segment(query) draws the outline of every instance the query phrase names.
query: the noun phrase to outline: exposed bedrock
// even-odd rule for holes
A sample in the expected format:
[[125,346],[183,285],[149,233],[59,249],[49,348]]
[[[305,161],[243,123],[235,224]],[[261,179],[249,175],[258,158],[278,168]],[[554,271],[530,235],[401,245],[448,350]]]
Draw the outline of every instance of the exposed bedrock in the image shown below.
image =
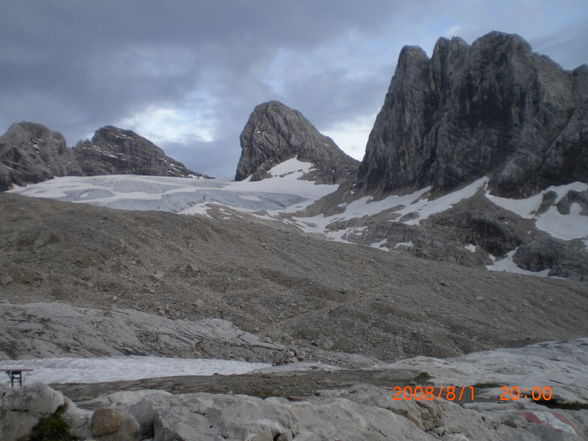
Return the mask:
[[129,130],[125,130],[112,126],[105,126],[96,131],[91,140],[81,141],[74,147],[73,151],[82,170],[85,175],[129,174],[185,177],[195,173],[189,170],[181,163],[165,155],[164,151],[145,138]]
[[356,183],[359,188],[372,193],[380,193],[431,186],[436,190],[447,191],[485,175],[490,175],[489,187],[494,194],[512,197],[528,196],[552,185],[588,180],[588,66],[583,65],[572,71],[565,70],[548,58],[533,52],[528,43],[517,35],[491,32],[469,45],[460,38],[438,40],[431,59],[420,48],[407,46],[402,51],[383,106],[378,115],[367,144],[365,157],[360,167]]
[[242,132],[240,138],[242,151],[237,170],[235,179],[239,181],[251,176],[252,180],[260,180],[268,176],[267,170],[284,161],[294,157],[301,161],[313,163],[314,168],[308,177],[322,183],[339,183],[352,177],[356,172],[359,162],[348,156],[334,143],[332,139],[323,135],[298,111],[292,109],[277,101],[271,101],[256,106]]
[[13,184],[20,185],[41,182],[55,176],[76,175],[82,174],[78,164],[71,150],[67,147],[65,139],[60,133],[52,131],[42,125],[29,122],[19,122],[11,125],[5,134],[0,137],[0,192],[11,188]]

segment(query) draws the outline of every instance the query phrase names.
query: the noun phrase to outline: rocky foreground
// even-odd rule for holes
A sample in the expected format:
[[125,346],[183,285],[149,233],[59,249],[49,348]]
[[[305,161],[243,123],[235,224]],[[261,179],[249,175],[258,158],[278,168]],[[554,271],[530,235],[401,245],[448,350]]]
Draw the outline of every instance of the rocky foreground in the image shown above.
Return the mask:
[[[0,439],[13,441],[29,432],[39,417],[52,414],[64,405],[63,416],[79,439],[112,440],[252,440],[439,440],[463,441],[504,440],[582,440],[588,437],[588,378],[584,372],[588,361],[588,338],[568,341],[544,343],[523,348],[476,353],[454,359],[409,359],[377,369],[336,372],[262,372],[242,376],[184,377],[91,385],[59,385],[61,392],[43,385],[32,385],[19,389],[1,389]],[[554,393],[550,400],[514,399],[518,395],[513,387]],[[395,387],[425,392],[406,398],[396,393]],[[232,389],[221,394],[201,391],[230,384]],[[456,386],[456,395],[452,396],[450,386]],[[466,392],[459,398],[463,386]]]

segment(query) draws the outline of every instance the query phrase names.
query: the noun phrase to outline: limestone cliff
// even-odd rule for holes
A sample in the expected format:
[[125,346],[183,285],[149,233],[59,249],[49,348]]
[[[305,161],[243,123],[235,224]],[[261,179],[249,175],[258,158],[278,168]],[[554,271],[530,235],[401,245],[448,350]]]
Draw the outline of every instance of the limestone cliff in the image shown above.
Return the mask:
[[584,65],[568,72],[547,57],[534,53],[528,43],[517,35],[492,32],[480,38],[470,45],[458,38],[438,40],[430,59],[421,48],[407,46],[402,51],[383,106],[377,118],[366,147],[366,154],[358,172],[357,187],[369,192],[380,193],[431,186],[440,191],[450,190],[485,175],[490,177],[489,185],[495,194],[513,197],[529,196],[551,185],[564,184],[575,181],[588,181],[588,66]]

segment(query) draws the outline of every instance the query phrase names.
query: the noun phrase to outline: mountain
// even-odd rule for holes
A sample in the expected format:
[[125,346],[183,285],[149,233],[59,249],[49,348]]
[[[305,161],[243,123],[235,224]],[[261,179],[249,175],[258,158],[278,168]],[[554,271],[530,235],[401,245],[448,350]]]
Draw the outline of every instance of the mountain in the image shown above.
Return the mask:
[[64,138],[60,133],[52,131],[42,125],[29,122],[19,122],[11,125],[5,134],[0,137],[0,191],[7,190],[14,184],[21,185],[40,182],[55,176],[78,175],[82,173],[74,156],[67,146]]
[[430,186],[437,191],[446,192],[485,176],[489,176],[488,186],[495,195],[520,198],[530,196],[552,185],[562,185],[577,181],[588,182],[588,66],[583,65],[572,71],[565,70],[545,56],[535,54],[527,42],[517,35],[491,32],[469,45],[460,38],[439,39],[430,59],[421,48],[408,46],[403,48],[383,106],[378,115],[366,147],[366,153],[356,180],[356,187],[372,194],[411,190]]
[[[366,244],[380,244],[382,249],[468,265],[484,265],[491,269],[502,269],[585,280],[588,275],[588,90],[588,66],[584,65],[567,72],[547,57],[534,53],[528,43],[517,35],[491,32],[469,45],[460,38],[439,39],[430,59],[421,48],[410,46],[403,47],[386,97],[369,137],[365,155],[352,188],[330,195],[310,208],[311,214],[328,213],[332,221],[323,221],[332,232],[362,228],[361,234],[348,235],[349,240]],[[368,202],[379,209],[366,210],[367,218],[349,219],[349,208]]]
[[244,128],[240,136],[240,140],[242,151],[235,178],[238,182],[251,176],[251,180],[260,180],[266,177],[269,169],[276,165],[294,157],[301,161],[313,163],[314,169],[307,177],[320,183],[340,183],[354,176],[359,162],[348,156],[334,143],[332,139],[323,135],[298,111],[292,109],[277,101],[271,101],[256,106]]
[[169,157],[155,144],[131,131],[119,129],[110,125],[97,130],[91,140],[81,141],[73,149],[68,147],[62,134],[50,130],[43,125],[29,122],[20,122],[12,125],[5,134],[0,137],[0,191],[9,190],[14,184],[21,185],[41,182],[57,176],[91,176],[103,174],[136,174],[185,177],[192,175],[203,177],[207,176],[189,170],[181,163]]
[[129,174],[165,176],[186,177],[192,174],[203,176],[189,170],[181,163],[165,155],[164,151],[150,141],[130,130],[125,130],[112,126],[105,126],[96,131],[91,140],[81,141],[72,149],[84,175]]

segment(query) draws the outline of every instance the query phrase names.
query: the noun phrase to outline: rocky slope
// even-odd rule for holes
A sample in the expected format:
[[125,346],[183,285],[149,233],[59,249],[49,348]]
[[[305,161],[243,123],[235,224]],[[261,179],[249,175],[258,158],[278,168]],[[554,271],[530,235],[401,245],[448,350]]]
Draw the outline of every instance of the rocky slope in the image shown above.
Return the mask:
[[415,355],[450,356],[493,347],[518,345],[533,341],[581,336],[588,334],[588,285],[580,282],[497,273],[379,251],[372,248],[320,240],[298,233],[293,227],[268,223],[240,212],[210,211],[211,218],[158,212],[134,212],[18,196],[3,192],[0,197],[0,288],[3,300],[15,303],[54,302],[99,309],[128,308],[176,319],[224,318],[236,326],[332,364],[333,351],[356,353],[388,361]]
[[534,53],[528,43],[519,36],[493,32],[476,40],[471,46],[458,38],[439,40],[430,59],[421,48],[407,46],[402,51],[383,106],[377,118],[366,147],[366,154],[358,173],[357,187],[371,193],[386,193],[430,186],[439,191],[451,190],[486,175],[490,175],[489,188],[497,195],[515,197],[529,196],[551,185],[565,184],[576,181],[588,182],[588,68],[585,64],[572,71],[566,71],[548,58]]
[[39,182],[49,179],[55,176],[78,175],[83,174],[71,150],[67,147],[64,137],[59,133],[51,131],[43,125],[28,122],[12,124],[5,134],[0,137],[0,191],[8,189],[14,184],[21,185]]
[[99,129],[91,140],[79,142],[74,149],[67,147],[65,139],[60,133],[52,131],[42,125],[28,122],[14,123],[0,139],[0,191],[9,190],[14,184],[19,185],[41,182],[57,176],[90,176],[104,174],[139,174],[163,176],[178,176],[185,177],[191,175],[207,177],[199,173],[190,171],[181,163],[165,155],[163,151],[148,140],[132,132],[109,126]]
[[4,319],[0,321],[0,360],[41,358],[113,356],[146,354],[168,357],[243,359],[253,359],[263,361],[277,361],[284,351],[284,347],[265,342],[253,335],[237,328],[227,321],[213,318],[197,320],[170,320],[158,314],[149,314],[135,310],[114,308],[103,310],[75,307],[60,303],[35,303],[27,305],[0,303],[0,313]]
[[84,175],[129,174],[186,177],[194,173],[189,170],[181,163],[169,157],[157,146],[145,138],[129,130],[123,130],[113,126],[105,126],[96,131],[91,140],[81,141],[73,148],[74,155],[77,160]]
[[[484,187],[484,182],[477,187],[471,184],[472,191],[460,198],[454,196],[460,192],[450,193],[419,204],[419,195],[390,196],[379,201],[369,201],[361,205],[360,201],[346,202],[341,199],[343,192],[338,192],[310,207],[307,211],[315,215],[312,219],[322,220],[327,236],[375,247],[384,251],[470,266],[487,267],[493,270],[526,273],[544,277],[551,276],[588,280],[588,206],[583,199],[588,192],[559,187],[557,195],[552,189],[527,200],[493,198]],[[528,208],[515,212],[504,207],[513,205]],[[569,202],[573,198],[575,212],[570,213]],[[331,210],[330,216],[316,215],[326,210]],[[369,211],[370,205],[380,206],[378,210]],[[300,223],[305,217],[297,217]]]
[[300,112],[296,111],[277,101],[270,101],[257,106],[252,113],[241,134],[240,139],[242,151],[238,165],[235,179],[239,181],[251,176],[251,180],[260,180],[267,176],[268,170],[276,165],[294,157],[303,162],[311,162],[316,170],[308,177],[321,183],[340,183],[354,175],[359,162],[342,152],[330,138],[322,135]]

